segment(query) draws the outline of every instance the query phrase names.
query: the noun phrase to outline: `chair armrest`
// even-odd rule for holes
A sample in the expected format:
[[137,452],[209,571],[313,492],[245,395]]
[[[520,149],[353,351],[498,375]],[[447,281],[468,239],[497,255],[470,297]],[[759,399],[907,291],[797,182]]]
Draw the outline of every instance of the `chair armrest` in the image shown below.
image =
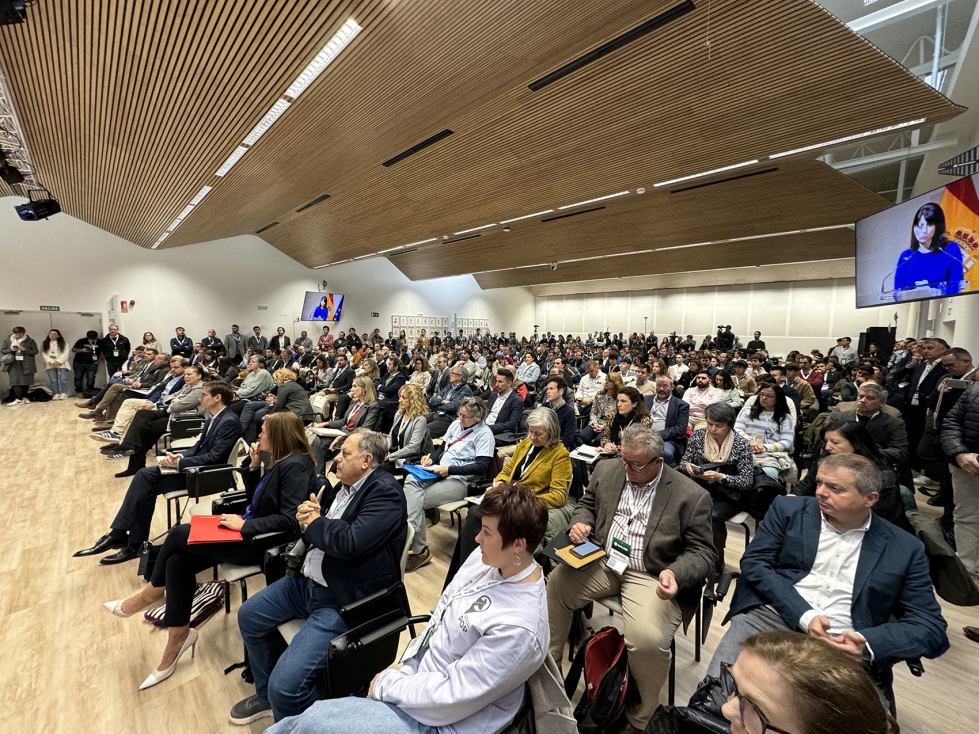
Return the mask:
[[905,661],[912,675],[916,677],[920,677],[925,673],[924,668],[920,658],[913,658]]
[[277,536],[281,536],[285,541],[289,538],[291,534],[287,532],[283,531],[270,531],[272,532],[263,533],[256,535],[251,538],[252,541],[263,540],[273,538]]

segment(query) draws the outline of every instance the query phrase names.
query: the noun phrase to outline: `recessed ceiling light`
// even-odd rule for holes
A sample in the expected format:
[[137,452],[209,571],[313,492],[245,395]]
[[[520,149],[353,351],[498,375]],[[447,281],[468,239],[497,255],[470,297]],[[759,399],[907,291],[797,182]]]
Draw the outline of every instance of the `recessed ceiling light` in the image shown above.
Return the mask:
[[283,99],[279,99],[272,107],[261,120],[244,139],[243,144],[250,146],[254,145],[260,138],[271,126],[289,107],[291,103]]
[[497,226],[496,222],[471,228],[456,232],[452,234],[457,235],[465,234],[480,230],[486,229]]
[[629,194],[631,192],[627,190],[583,201],[568,205],[558,207],[559,210],[563,210],[593,203]]
[[551,213],[555,210],[552,209],[548,209],[539,212],[505,220],[501,220],[500,224],[506,224]]
[[640,194],[644,194],[646,190],[644,187],[640,187],[636,189],[636,193],[642,195]]
[[194,209],[194,204],[189,204],[177,217],[176,221],[181,221],[187,217]]
[[927,118],[920,118],[918,119],[885,127],[870,131],[796,149],[768,156],[770,159],[774,159],[787,156],[837,145],[861,138],[878,135],[904,128],[919,125],[924,123]]
[[215,176],[222,177],[228,173],[231,169],[249,149],[243,146],[239,146],[224,162],[215,173]]
[[211,191],[213,187],[209,186],[204,186],[192,200],[190,201],[190,205],[195,206],[200,203],[207,194]]
[[740,163],[718,168],[703,172],[673,179],[654,184],[654,188],[682,182],[710,175],[752,165],[759,163],[759,160],[756,159]]
[[286,91],[286,95],[295,100],[329,65],[339,54],[359,33],[363,28],[350,18],[340,29],[337,33],[320,51]]

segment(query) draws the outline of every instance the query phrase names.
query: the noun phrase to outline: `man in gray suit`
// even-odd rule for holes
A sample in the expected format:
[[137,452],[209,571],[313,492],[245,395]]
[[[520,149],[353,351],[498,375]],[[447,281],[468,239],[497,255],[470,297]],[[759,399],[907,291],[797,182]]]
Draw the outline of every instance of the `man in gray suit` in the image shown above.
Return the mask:
[[642,732],[658,704],[659,693],[670,669],[670,643],[681,621],[689,622],[699,602],[702,587],[717,558],[712,539],[710,495],[691,480],[665,465],[663,440],[659,432],[651,427],[633,424],[623,431],[621,457],[599,461],[583,498],[571,518],[570,540],[577,544],[590,540],[605,550],[607,556],[578,569],[561,565],[551,573],[547,587],[551,655],[560,661],[574,611],[597,599],[619,595],[625,618],[624,636],[629,650],[629,666],[642,700],[627,707],[625,732]]
[[226,335],[223,342],[225,354],[234,359],[236,364],[239,364],[245,356],[248,347],[244,336],[240,334],[238,325],[233,323],[231,333]]

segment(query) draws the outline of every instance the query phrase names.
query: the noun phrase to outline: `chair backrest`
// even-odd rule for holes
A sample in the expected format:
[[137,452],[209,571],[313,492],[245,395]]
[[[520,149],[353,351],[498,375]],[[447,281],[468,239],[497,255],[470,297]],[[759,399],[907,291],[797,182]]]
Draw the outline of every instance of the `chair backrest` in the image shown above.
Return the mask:
[[407,536],[406,541],[401,558],[400,567],[401,565],[401,577],[404,578],[407,556],[413,541],[414,531],[412,525],[408,522],[407,531]]
[[247,450],[248,446],[243,438],[239,438],[231,449],[227,463],[232,466],[236,466],[238,462],[238,455],[241,449]]

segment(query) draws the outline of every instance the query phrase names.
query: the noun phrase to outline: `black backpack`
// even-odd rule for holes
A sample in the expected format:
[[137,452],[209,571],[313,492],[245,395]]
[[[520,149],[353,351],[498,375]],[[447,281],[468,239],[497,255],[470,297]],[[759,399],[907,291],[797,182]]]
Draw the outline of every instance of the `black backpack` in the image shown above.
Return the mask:
[[574,711],[579,733],[584,734],[612,734],[622,728],[627,704],[637,699],[638,694],[629,672],[628,654],[623,636],[613,627],[606,627],[590,637],[578,650],[565,681],[565,691],[570,701],[574,694],[583,671],[585,679],[585,691]]

